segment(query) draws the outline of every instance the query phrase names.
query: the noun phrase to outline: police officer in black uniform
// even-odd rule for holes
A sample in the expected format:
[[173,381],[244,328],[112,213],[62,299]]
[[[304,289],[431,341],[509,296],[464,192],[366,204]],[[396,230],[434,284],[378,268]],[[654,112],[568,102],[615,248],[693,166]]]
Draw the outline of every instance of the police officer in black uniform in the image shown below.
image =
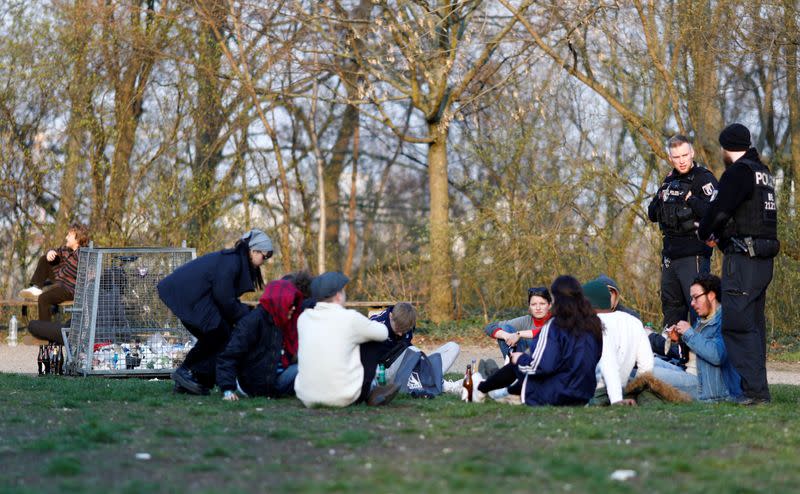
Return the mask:
[[674,169],[667,175],[648,208],[649,220],[659,223],[663,236],[661,290],[661,296],[664,328],[668,328],[689,316],[693,322],[696,316],[690,306],[690,288],[694,279],[701,273],[709,273],[712,249],[699,240],[696,234],[696,222],[705,215],[717,192],[717,180],[709,170],[694,162],[694,150],[687,137],[680,135],[668,139],[667,146],[670,161]]
[[722,279],[722,332],[729,359],[741,376],[745,404],[768,403],[770,399],[766,371],[766,331],[765,310],[766,292],[773,275],[773,259],[778,253],[776,201],[773,176],[767,166],[762,163],[757,150],[751,147],[750,131],[743,124],[735,123],[726,127],[719,136],[726,168],[720,180],[718,195],[699,225],[698,237],[712,247],[716,245],[724,252]]

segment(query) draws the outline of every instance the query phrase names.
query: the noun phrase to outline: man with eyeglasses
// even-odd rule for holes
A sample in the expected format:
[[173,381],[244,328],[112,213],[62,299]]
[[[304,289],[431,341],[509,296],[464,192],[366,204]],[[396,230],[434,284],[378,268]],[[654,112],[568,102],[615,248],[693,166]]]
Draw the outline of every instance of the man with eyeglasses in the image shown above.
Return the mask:
[[690,298],[692,307],[698,315],[697,321],[692,325],[684,319],[669,328],[670,339],[674,341],[681,339],[691,351],[686,370],[658,359],[655,360],[654,376],[688,393],[695,399],[706,401],[739,400],[742,394],[740,377],[729,360],[721,330],[723,309],[720,303],[721,285],[720,278],[712,274],[704,273],[696,277],[690,288]]

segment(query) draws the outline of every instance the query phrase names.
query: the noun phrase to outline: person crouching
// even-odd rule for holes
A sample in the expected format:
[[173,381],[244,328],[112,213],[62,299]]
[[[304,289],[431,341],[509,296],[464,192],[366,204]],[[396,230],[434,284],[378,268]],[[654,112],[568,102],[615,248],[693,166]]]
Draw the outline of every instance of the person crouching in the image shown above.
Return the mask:
[[349,280],[345,275],[339,272],[326,272],[315,278],[311,285],[312,297],[318,301],[314,308],[305,310],[298,319],[298,374],[295,381],[296,394],[306,407],[321,406],[343,407],[363,402],[369,405],[387,405],[397,394],[399,387],[395,384],[371,388],[377,365],[382,356],[381,351],[370,351],[369,346],[361,344],[371,341],[381,342],[389,338],[388,329],[384,324],[369,319],[356,311],[345,309],[344,304],[346,300],[345,287]]

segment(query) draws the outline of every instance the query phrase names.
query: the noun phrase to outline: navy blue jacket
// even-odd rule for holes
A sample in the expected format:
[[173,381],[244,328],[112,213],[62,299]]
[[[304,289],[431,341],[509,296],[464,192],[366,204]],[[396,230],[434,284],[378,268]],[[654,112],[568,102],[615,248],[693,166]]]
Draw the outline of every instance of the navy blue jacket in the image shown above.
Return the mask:
[[414,327],[402,335],[397,335],[394,331],[389,317],[395,306],[390,306],[386,309],[379,313],[369,317],[372,320],[382,323],[387,327],[389,337],[380,344],[381,348],[382,362],[387,367],[391,365],[394,360],[402,354],[402,351],[412,345],[413,333],[416,328]]
[[275,384],[282,346],[282,333],[274,323],[272,316],[260,305],[236,323],[232,332],[231,338],[225,349],[217,358],[216,376],[217,384],[223,392],[227,390],[235,391],[237,378],[242,389],[250,396],[276,396]]
[[569,333],[563,330],[552,319],[532,342],[533,349],[530,354],[525,353],[520,356],[515,367],[517,378],[523,381],[522,393],[526,404],[531,406],[552,405],[585,405],[593,396],[597,385],[595,370],[602,352],[602,343],[589,333]]
[[250,312],[250,308],[238,300],[240,295],[254,290],[254,284],[250,274],[249,249],[245,243],[233,249],[228,249],[207,254],[181,266],[162,280],[157,287],[160,298],[184,324],[202,332],[210,331],[220,327],[224,320],[231,327],[240,319]]

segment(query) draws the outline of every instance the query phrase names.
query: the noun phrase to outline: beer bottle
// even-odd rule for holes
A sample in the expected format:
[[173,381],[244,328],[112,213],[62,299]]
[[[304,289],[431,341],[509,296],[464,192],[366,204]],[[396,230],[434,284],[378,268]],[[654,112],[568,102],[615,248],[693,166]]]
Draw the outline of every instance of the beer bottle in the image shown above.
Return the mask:
[[473,399],[473,390],[472,369],[472,365],[468,364],[467,366],[463,383],[463,388],[467,393],[467,401],[472,403]]
[[44,372],[44,364],[43,360],[44,352],[44,347],[45,346],[41,345],[39,347],[39,351],[37,357],[38,374],[43,376]]
[[51,344],[49,354],[50,352],[50,373],[55,374],[57,373],[57,365],[56,361],[57,355],[55,346]]
[[45,346],[43,346],[43,354],[44,374],[50,374],[51,370],[50,369],[50,358],[49,345]]
[[62,346],[59,346],[58,349],[56,363],[56,371],[57,375],[64,375],[64,350]]

